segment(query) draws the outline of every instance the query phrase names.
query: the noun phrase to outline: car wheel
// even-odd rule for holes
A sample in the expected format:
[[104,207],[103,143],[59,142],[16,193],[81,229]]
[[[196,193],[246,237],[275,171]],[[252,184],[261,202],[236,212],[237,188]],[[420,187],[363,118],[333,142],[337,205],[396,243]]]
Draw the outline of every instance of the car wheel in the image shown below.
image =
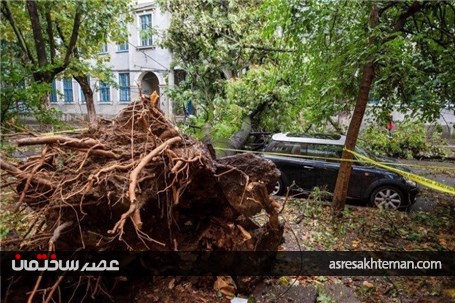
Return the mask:
[[272,193],[271,191],[272,196],[273,195],[281,195],[283,194],[285,190],[285,186],[283,182],[280,177],[280,179],[276,182],[275,188],[274,186]]
[[397,210],[403,206],[404,198],[402,191],[394,187],[390,186],[384,186],[380,187],[373,191],[370,197],[370,203],[374,206],[378,208],[386,209],[391,210]]

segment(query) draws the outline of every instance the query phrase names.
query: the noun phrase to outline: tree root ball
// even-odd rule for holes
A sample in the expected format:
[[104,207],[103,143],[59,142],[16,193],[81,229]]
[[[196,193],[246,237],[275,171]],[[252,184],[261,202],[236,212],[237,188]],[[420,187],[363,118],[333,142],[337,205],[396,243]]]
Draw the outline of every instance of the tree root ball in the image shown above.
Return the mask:
[[[214,160],[205,145],[179,133],[178,129],[166,119],[157,106],[156,95],[143,97],[128,106],[113,120],[101,120],[96,127],[76,136],[51,136],[21,139],[19,145],[44,145],[43,152],[38,156],[31,157],[18,166],[1,160],[1,168],[18,179],[17,192],[20,203],[27,203],[37,214],[37,220],[31,228],[31,232],[21,244],[23,249],[34,250],[58,249],[65,250],[156,250],[163,251],[182,250],[228,250],[276,250],[282,240],[283,229],[278,220],[277,203],[268,196],[279,176],[279,172],[271,161],[249,154],[242,154]],[[267,213],[268,221],[260,227],[251,217],[263,210]]]

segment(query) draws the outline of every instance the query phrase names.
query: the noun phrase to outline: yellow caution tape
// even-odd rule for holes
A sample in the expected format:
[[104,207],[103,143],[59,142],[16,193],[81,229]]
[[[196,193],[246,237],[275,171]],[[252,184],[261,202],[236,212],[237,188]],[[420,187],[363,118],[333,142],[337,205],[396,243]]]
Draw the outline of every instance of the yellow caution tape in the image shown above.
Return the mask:
[[427,187],[443,192],[451,194],[451,195],[455,195],[455,187],[453,187],[443,184],[437,182],[409,172],[403,171],[398,169],[373,160],[360,154],[350,150],[344,149],[366,162],[373,164],[377,166],[399,174],[415,182]]
[[[390,166],[396,163],[389,163],[379,162],[371,159],[365,156],[350,150],[346,149],[346,150],[354,155],[361,160],[352,160],[336,158],[311,156],[282,153],[269,152],[253,151],[240,150],[225,148],[221,148],[215,147],[214,150],[230,151],[242,153],[251,153],[271,155],[291,157],[317,159],[337,161],[347,161],[357,163],[364,163],[366,162],[388,170],[392,171],[401,175],[415,182],[430,188],[450,194],[455,195],[455,187],[448,186],[412,173],[401,170]],[[420,167],[429,168],[426,166],[422,166]],[[446,169],[452,169],[451,167]]]
[[[366,162],[362,160],[347,159],[328,157],[314,156],[293,154],[272,152],[256,151],[244,150],[232,149],[226,148],[214,147],[215,150],[228,151],[236,152],[241,153],[249,153],[270,155],[290,157],[300,158],[304,158],[320,160],[326,160],[342,162],[344,161],[349,162],[358,163],[362,163]],[[383,162],[375,161],[375,163],[379,163],[384,164],[390,166],[398,166],[420,168],[424,169],[447,170],[445,171],[451,170],[455,170],[455,167],[439,166],[424,165],[412,164],[399,163],[399,162],[395,163]],[[369,159],[372,161],[374,160]]]

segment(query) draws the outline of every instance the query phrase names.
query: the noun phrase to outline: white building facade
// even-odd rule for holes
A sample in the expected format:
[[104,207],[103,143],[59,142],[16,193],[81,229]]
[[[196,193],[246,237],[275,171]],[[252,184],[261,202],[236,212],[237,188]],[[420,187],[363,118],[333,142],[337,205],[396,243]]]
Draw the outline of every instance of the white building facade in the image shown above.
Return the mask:
[[[134,21],[128,25],[129,38],[126,44],[107,43],[98,55],[108,57],[107,63],[119,87],[114,87],[94,78],[90,78],[90,84],[94,94],[94,101],[97,114],[101,116],[110,117],[114,116],[129,103],[137,99],[140,93],[148,95],[155,91],[160,95],[160,107],[168,117],[173,118],[173,103],[165,94],[166,88],[174,86],[174,75],[176,71],[171,67],[172,55],[167,49],[160,48],[157,44],[159,37],[169,27],[170,17],[169,12],[162,12],[156,4],[150,1],[139,0],[134,11]],[[87,114],[83,93],[78,83],[72,78],[54,80],[53,91],[51,95],[51,103],[54,107],[63,112],[66,117],[79,116]]]

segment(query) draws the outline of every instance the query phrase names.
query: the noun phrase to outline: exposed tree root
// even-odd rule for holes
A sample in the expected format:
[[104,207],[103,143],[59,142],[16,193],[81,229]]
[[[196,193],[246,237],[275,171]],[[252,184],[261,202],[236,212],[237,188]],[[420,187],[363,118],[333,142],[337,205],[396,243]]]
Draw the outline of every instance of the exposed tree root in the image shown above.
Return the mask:
[[101,148],[105,148],[99,141],[92,139],[88,138],[80,139],[76,139],[69,137],[58,135],[54,136],[49,136],[29,138],[19,139],[17,142],[18,146],[36,145],[45,144],[55,144],[64,145],[69,147],[82,148],[89,148],[93,146],[97,145]]
[[35,176],[31,173],[27,173],[18,169],[18,168],[11,164],[4,161],[4,160],[0,159],[0,168],[13,175],[21,179],[26,179],[27,181],[30,177],[30,182],[41,184],[46,186],[49,188],[53,188],[53,185],[49,180]]
[[[280,173],[270,161],[248,154],[240,155],[214,160],[205,145],[181,134],[165,117],[157,105],[157,95],[152,95],[151,99],[145,97],[127,106],[113,121],[101,120],[95,128],[73,137],[61,136],[35,137],[18,140],[19,146],[45,144],[41,157],[34,156],[17,167],[0,159],[0,167],[18,180],[16,189],[21,201],[40,214],[41,219],[34,222],[39,228],[30,227],[30,234],[19,244],[25,250],[66,250],[75,251],[81,249],[100,251],[119,250],[165,250],[200,251],[261,250],[276,250],[282,239],[283,230],[278,221],[278,205],[269,195]],[[49,285],[38,279],[29,298],[37,298],[38,287],[46,287],[45,302],[55,300],[65,277]],[[267,212],[269,219],[262,227],[247,218],[263,210]],[[89,285],[93,298],[104,291],[99,282],[93,287],[88,280],[78,286]]]

